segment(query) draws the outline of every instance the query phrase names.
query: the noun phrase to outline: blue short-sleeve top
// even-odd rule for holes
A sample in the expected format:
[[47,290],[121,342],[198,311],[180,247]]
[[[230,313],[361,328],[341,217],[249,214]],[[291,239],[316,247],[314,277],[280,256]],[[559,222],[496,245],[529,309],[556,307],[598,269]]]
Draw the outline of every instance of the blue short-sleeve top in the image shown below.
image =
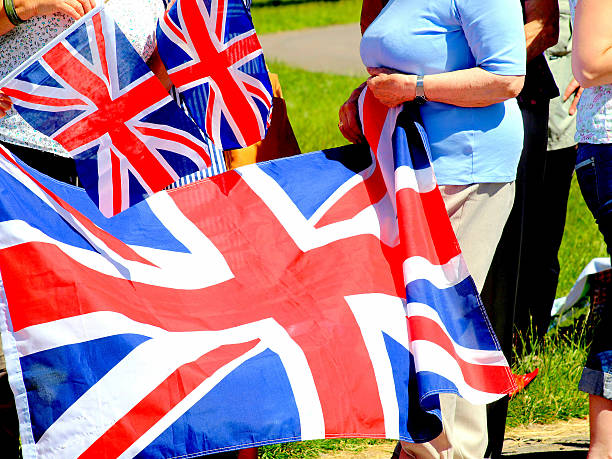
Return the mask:
[[[361,43],[361,56],[365,66],[391,68],[403,73],[427,75],[477,67],[498,75],[524,75],[526,64],[525,39],[521,6],[519,0],[390,0],[385,7],[364,33]],[[514,181],[523,142],[523,127],[521,114],[515,98],[485,107],[461,107],[430,101],[421,107],[421,115],[430,142],[434,167],[439,185]]]

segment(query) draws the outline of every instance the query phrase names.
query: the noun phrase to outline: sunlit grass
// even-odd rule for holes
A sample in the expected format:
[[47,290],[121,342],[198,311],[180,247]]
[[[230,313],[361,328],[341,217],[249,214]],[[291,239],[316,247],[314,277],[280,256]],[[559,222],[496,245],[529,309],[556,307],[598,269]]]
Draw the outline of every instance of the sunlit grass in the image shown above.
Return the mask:
[[340,133],[337,126],[338,120],[338,110],[354,88],[362,82],[361,78],[310,72],[294,68],[275,62],[268,62],[269,69],[278,74],[287,106],[288,114],[302,152],[306,152],[343,145],[348,143]]
[[297,0],[292,1],[254,0],[252,6],[252,16],[255,27],[258,34],[264,34],[290,30],[294,30],[340,24],[359,22],[362,0],[311,1],[305,2]]

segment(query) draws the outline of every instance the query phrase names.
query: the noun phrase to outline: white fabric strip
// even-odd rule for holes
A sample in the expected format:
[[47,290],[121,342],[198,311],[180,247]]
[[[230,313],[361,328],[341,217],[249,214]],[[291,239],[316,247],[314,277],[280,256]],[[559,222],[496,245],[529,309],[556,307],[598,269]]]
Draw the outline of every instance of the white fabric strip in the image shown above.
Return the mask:
[[387,438],[399,438],[399,409],[392,367],[384,340],[383,333],[387,334],[399,344],[408,350],[408,336],[405,313],[405,302],[400,298],[382,294],[364,294],[345,297],[353,313],[362,333],[374,370],[384,415],[385,434]]
[[406,286],[415,280],[424,279],[429,281],[437,288],[441,290],[455,286],[464,280],[470,275],[462,254],[458,254],[444,265],[437,265],[432,263],[424,257],[416,256],[406,259],[403,264],[404,281]]
[[425,169],[415,170],[408,166],[404,165],[399,167],[395,170],[396,192],[405,189],[411,189],[420,193],[426,193],[432,191],[437,188],[437,184],[433,169],[431,166]]

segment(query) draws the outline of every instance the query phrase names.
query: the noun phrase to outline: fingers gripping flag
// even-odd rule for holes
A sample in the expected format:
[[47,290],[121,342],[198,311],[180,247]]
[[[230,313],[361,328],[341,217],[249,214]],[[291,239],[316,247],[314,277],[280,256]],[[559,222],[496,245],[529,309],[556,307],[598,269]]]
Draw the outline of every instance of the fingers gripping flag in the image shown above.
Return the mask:
[[186,175],[205,168],[211,165],[208,147],[198,128],[172,99],[105,10],[97,10],[51,42],[39,53],[14,72],[0,85],[5,93],[9,95],[20,115],[35,128],[62,144],[75,160],[79,177],[90,196],[105,216],[114,215]]
[[177,0],[158,24],[156,37],[159,53],[175,86],[184,98],[190,112],[201,129],[212,139],[216,146],[224,150],[249,146],[264,138],[269,124],[272,102],[272,89],[261,48],[250,17],[242,0]]
[[128,457],[171,458],[279,442],[336,437],[366,437],[426,441],[441,432],[438,392],[457,392],[475,404],[490,402],[513,389],[509,368],[493,336],[449,226],[417,124],[364,98],[363,121],[372,150],[346,147],[248,166],[174,190],[162,191],[111,219],[103,218],[81,190],[52,180],[20,163],[6,150],[0,149],[0,268],[4,290],[0,312],[0,329],[19,414],[23,453],[25,458]]

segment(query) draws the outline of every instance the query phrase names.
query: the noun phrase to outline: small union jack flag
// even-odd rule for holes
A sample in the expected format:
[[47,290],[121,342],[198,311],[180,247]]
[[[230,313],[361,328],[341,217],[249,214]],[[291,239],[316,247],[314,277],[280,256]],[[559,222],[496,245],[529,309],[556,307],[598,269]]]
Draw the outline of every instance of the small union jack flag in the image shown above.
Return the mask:
[[265,137],[272,105],[272,90],[260,44],[255,33],[249,13],[241,0],[177,0],[158,24],[156,37],[159,53],[174,84],[184,97],[187,105],[196,122],[217,146],[225,150],[243,147],[253,144]]
[[13,72],[1,86],[4,92],[9,95],[21,116],[34,127],[63,145],[75,160],[79,177],[90,196],[105,216],[112,216],[186,175],[205,168],[211,165],[209,149],[197,125],[180,109],[132,46],[110,16],[102,10],[96,11],[64,33],[44,48],[41,53]]

